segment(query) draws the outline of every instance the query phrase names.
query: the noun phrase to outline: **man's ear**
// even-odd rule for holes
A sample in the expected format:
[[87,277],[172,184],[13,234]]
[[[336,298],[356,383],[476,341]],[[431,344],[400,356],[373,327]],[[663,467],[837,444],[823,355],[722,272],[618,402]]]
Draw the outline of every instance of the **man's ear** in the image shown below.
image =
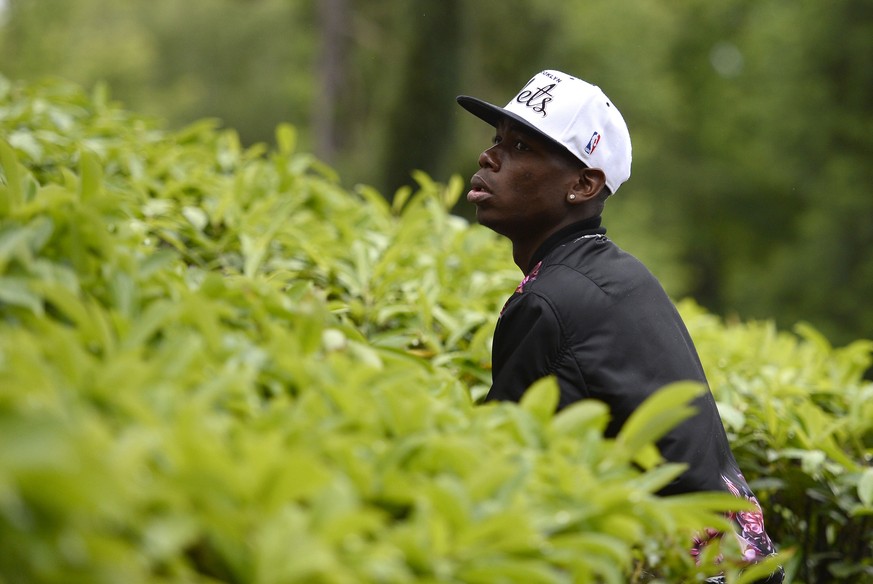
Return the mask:
[[586,202],[595,198],[605,187],[605,174],[601,169],[597,168],[583,167],[579,169],[578,179],[572,186],[569,195],[576,195],[567,197],[569,201],[576,204]]

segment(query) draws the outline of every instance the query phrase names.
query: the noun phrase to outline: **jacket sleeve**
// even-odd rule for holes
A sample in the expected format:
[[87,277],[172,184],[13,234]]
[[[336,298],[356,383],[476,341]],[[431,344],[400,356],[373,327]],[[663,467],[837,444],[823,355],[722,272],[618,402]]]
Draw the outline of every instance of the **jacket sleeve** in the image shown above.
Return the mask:
[[568,350],[566,336],[552,307],[546,299],[535,293],[525,292],[513,296],[507,304],[495,330],[492,354],[492,369],[493,383],[486,400],[518,401],[529,386],[541,378],[556,373],[556,369]]

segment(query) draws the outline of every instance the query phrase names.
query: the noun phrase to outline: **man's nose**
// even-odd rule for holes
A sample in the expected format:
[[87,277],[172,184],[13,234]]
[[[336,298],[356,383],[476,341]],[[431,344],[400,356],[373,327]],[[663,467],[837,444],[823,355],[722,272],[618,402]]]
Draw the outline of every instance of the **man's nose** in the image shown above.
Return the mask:
[[493,170],[497,170],[499,167],[499,162],[494,152],[493,147],[485,150],[480,154],[478,161],[480,168],[490,168]]

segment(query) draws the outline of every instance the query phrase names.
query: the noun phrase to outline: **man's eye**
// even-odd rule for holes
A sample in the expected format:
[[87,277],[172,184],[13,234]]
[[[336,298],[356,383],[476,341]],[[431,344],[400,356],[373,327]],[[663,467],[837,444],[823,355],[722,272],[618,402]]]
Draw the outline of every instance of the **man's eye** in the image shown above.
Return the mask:
[[514,149],[521,151],[527,151],[531,149],[524,143],[525,142],[520,141],[516,141],[514,145]]
[[492,140],[492,145],[500,144],[501,140],[500,136],[494,136]]

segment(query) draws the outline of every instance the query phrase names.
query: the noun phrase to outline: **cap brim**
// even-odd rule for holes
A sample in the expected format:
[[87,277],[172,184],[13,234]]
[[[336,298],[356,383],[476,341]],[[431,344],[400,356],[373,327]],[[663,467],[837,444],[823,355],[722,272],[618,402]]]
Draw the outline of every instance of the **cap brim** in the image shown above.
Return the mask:
[[456,98],[457,102],[465,109],[472,114],[493,126],[496,126],[501,116],[509,116],[518,118],[502,108],[479,99],[469,96],[461,95]]
[[457,102],[466,110],[489,124],[496,127],[502,117],[506,117],[516,122],[535,134],[544,138],[554,145],[560,150],[569,154],[572,158],[584,163],[579,157],[574,154],[562,144],[540,130],[522,117],[505,109],[477,98],[463,95],[456,97]]

